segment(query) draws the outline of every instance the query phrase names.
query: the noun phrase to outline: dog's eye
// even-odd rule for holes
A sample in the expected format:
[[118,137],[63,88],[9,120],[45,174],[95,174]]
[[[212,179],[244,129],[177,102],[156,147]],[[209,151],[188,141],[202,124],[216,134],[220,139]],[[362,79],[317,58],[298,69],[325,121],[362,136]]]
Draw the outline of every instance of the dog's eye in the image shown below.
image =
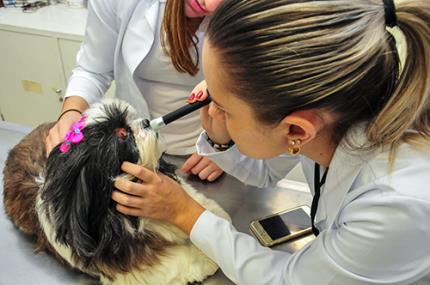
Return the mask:
[[124,140],[127,138],[128,134],[127,130],[124,128],[116,128],[115,131],[116,136],[121,139]]

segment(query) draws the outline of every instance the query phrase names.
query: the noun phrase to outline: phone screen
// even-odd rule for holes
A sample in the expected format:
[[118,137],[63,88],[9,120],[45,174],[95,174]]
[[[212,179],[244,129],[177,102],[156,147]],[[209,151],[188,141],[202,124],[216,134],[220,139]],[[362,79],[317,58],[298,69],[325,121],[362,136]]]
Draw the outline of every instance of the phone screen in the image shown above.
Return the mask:
[[259,221],[261,225],[273,241],[290,234],[293,234],[297,232],[311,227],[311,221],[309,216],[303,209],[299,208],[292,211],[287,212],[282,214],[267,218]]

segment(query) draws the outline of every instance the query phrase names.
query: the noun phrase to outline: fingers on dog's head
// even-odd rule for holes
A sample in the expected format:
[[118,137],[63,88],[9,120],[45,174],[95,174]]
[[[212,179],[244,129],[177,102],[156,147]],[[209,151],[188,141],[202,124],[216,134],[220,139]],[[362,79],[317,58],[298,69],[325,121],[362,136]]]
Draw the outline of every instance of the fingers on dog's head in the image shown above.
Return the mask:
[[115,187],[116,188],[122,192],[132,195],[138,196],[142,196],[143,190],[143,185],[142,185],[138,183],[134,182],[121,178],[116,178],[115,181],[114,185]]
[[144,182],[149,182],[153,180],[158,176],[153,172],[149,170],[144,167],[129,162],[125,162],[121,165],[121,169],[125,172],[130,174],[143,181]]

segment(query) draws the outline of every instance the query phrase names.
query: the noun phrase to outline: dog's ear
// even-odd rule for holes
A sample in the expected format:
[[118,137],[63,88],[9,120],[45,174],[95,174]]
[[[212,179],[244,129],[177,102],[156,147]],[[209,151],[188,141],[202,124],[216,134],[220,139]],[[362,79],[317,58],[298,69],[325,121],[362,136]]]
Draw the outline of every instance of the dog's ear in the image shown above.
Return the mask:
[[91,186],[87,181],[90,153],[83,147],[75,147],[71,149],[66,153],[61,153],[57,147],[51,153],[48,159],[45,172],[45,183],[43,187],[41,197],[42,201],[42,205],[48,213],[49,222],[53,225],[56,235],[56,241],[74,248],[79,255],[91,256],[94,253],[97,241],[91,236],[91,224],[89,216],[90,208],[95,198],[93,192],[90,188]]
[[125,216],[116,211],[114,201],[110,198],[114,189],[113,178],[121,173],[120,165],[125,161],[138,162],[138,153],[134,141],[133,134],[123,135],[118,136],[114,127],[106,127],[102,123],[95,126],[89,126],[84,130],[85,140],[71,147],[66,153],[60,153],[58,146],[52,151],[48,159],[45,182],[42,192],[42,205],[48,213],[48,217],[56,232],[56,241],[72,248],[74,254],[87,266],[96,259],[109,253],[110,258],[115,259],[115,254],[126,251],[122,248],[127,246],[123,239],[130,239],[123,220],[128,220],[133,225],[133,218]]
[[70,191],[75,191],[75,195],[71,195],[70,206],[70,211],[68,214],[68,221],[61,224],[57,224],[57,240],[63,243],[71,245],[80,256],[89,256],[94,255],[97,242],[92,233],[95,230],[91,221],[90,214],[91,206],[95,200],[94,201],[93,193],[90,188],[91,187],[87,181],[87,167],[83,166],[76,181],[75,187]]

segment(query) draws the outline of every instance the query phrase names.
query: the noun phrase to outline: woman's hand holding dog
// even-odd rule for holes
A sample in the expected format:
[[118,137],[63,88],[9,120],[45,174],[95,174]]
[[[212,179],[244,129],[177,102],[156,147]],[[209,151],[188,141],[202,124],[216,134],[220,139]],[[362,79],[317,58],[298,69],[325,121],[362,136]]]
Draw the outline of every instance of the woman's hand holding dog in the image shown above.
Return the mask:
[[[81,118],[81,113],[77,112],[80,110],[84,110],[88,108],[88,105],[86,101],[80,97],[76,96],[71,96],[66,99],[64,103],[60,117],[57,121],[55,125],[51,128],[47,137],[45,141],[46,156],[48,156],[54,147],[63,142],[66,134],[70,129],[71,125],[76,122]],[[67,111],[72,110],[74,111]]]
[[145,217],[165,221],[175,225],[189,235],[194,224],[205,209],[188,195],[177,182],[166,176],[160,173],[155,173],[139,165],[127,162],[122,163],[122,170],[138,178],[141,182],[133,182],[117,177],[114,186],[121,191],[114,191],[111,198],[118,203],[116,208],[120,212],[126,215]]

